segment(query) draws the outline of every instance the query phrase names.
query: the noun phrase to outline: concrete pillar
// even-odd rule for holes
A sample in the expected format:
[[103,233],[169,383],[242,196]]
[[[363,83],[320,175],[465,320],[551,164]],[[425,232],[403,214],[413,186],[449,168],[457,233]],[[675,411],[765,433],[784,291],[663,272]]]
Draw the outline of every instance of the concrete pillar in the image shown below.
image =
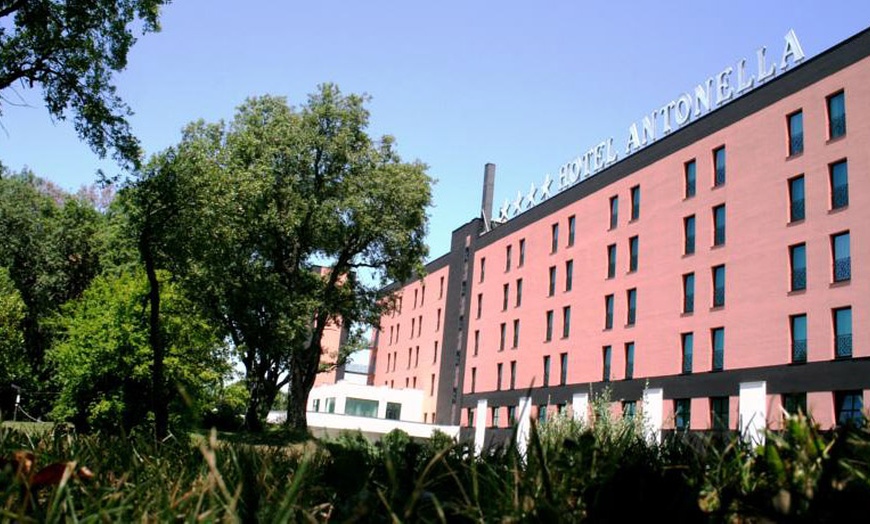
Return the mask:
[[475,417],[475,442],[474,446],[476,455],[480,455],[483,450],[488,412],[488,402],[484,399],[478,400]]
[[517,448],[520,455],[525,458],[530,434],[531,416],[532,403],[530,397],[524,397],[519,399],[518,410],[518,417],[516,429]]
[[589,399],[589,393],[585,392],[573,394],[572,404],[573,418],[579,421],[584,425],[588,425],[589,423],[588,413]]
[[741,436],[746,442],[750,442],[756,446],[764,444],[765,438],[764,431],[766,427],[766,381],[741,383],[739,387],[739,428]]
[[663,388],[649,388],[644,390],[642,411],[644,419],[644,427],[649,442],[659,444],[661,440],[663,421]]

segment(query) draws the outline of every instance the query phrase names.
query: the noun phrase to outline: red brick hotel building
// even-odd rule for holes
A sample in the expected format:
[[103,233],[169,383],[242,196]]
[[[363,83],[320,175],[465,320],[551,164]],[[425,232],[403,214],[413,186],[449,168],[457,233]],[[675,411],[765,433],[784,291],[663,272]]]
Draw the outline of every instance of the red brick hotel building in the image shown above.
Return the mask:
[[[859,417],[870,395],[870,33],[869,29],[806,61],[793,33],[787,34],[782,57],[759,50],[758,74],[748,79],[742,60],[632,128],[634,153],[618,160],[600,145],[561,171],[572,179],[562,191],[545,191],[542,201],[516,205],[514,217],[491,221],[494,165],[485,171],[483,215],[454,230],[450,252],[428,264],[426,277],[388,288],[401,295],[401,307],[383,318],[373,348],[373,384],[424,390],[426,423],[459,424],[490,438],[504,436],[524,401],[533,417],[544,418],[563,408],[583,418],[591,396],[606,388],[625,412],[650,412],[662,429],[739,430],[747,423],[743,403],[774,428],[786,410],[805,409],[825,428]],[[660,131],[664,118],[673,120],[674,129]],[[710,112],[700,114],[698,103],[705,103]]]

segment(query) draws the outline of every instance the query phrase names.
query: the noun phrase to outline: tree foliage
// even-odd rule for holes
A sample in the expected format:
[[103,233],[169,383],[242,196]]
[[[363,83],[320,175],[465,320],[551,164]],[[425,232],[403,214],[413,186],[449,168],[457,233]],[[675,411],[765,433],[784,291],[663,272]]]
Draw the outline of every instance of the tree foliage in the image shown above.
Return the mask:
[[48,110],[54,118],[63,119],[71,109],[76,132],[102,157],[109,149],[113,150],[116,160],[128,165],[138,165],[139,147],[126,119],[131,111],[117,95],[112,76],[126,67],[128,52],[136,40],[134,27],[145,33],[158,30],[159,8],[169,0],[0,0],[0,114],[4,104],[16,103],[15,86],[30,88],[39,85]]

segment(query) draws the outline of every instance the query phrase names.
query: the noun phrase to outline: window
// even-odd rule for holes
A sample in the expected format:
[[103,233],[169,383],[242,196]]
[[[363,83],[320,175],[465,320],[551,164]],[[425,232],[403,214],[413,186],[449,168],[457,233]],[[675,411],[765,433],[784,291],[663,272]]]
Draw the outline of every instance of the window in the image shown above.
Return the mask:
[[695,196],[696,192],[696,160],[691,160],[684,165],[684,172],[685,190],[684,194],[685,198],[690,198]]
[[399,403],[387,402],[386,409],[385,418],[389,420],[400,420],[401,416],[401,404]]
[[568,365],[568,353],[560,353],[560,385],[564,385],[567,383]]
[[556,223],[551,225],[551,253],[557,252],[558,248],[559,226],[560,224]]
[[803,133],[803,124],[802,111],[798,111],[787,116],[788,124],[788,131],[789,139],[788,152],[789,156],[796,155],[802,153],[804,148]]
[[634,325],[636,320],[636,303],[637,293],[635,288],[627,290],[627,303],[628,307],[627,312],[627,319],[626,324],[630,326]]
[[319,412],[320,408],[320,399],[313,399],[313,404],[312,411],[317,412]]
[[546,312],[546,324],[545,341],[550,342],[552,339],[554,319],[554,311],[550,310]]
[[860,390],[844,391],[835,392],[835,404],[838,425],[854,425],[859,426],[863,425],[863,392]]
[[441,326],[441,310],[442,309],[438,308],[436,314],[436,331],[439,331]]
[[417,303],[419,294],[419,290],[415,289],[414,292],[414,297],[413,308],[411,309],[416,309],[417,307]]
[[510,295],[509,287],[509,283],[505,283],[504,285],[503,283],[503,296],[502,311],[506,311],[508,309],[509,293]]
[[421,288],[421,298],[420,302],[421,308],[424,304],[425,300],[425,294],[426,288],[425,283]]
[[618,196],[614,196],[609,199],[610,211],[610,229],[616,229],[618,222]]
[[715,266],[712,270],[713,276],[713,307],[723,307],[725,304],[725,268],[724,264],[719,266]]
[[549,277],[548,296],[554,296],[556,287],[556,267],[552,265],[549,269]]
[[725,334],[725,328],[719,327],[711,330],[712,358],[712,371],[722,371],[724,368]]
[[613,325],[614,303],[614,295],[610,294],[605,297],[605,329],[612,329]]
[[616,244],[612,244],[607,247],[608,268],[607,269],[607,278],[614,278],[616,271]]
[[839,282],[851,280],[850,243],[850,232],[844,232],[832,236],[833,268],[833,282]]
[[[475,329],[474,334],[473,356],[477,356],[479,351],[480,331]],[[433,360],[434,363],[437,358],[437,340],[436,342],[436,350],[435,352],[436,356]]]
[[725,211],[725,205],[723,204],[713,208],[714,236],[713,246],[725,245],[726,235],[725,222],[726,218]]
[[516,361],[510,361],[510,390],[515,389],[516,381],[516,372],[517,370]]
[[483,296],[480,292],[477,296],[477,303],[476,318],[480,318],[481,317],[482,309]]
[[625,379],[628,380],[633,378],[634,364],[635,346],[634,342],[630,342],[625,344]]
[[681,335],[682,353],[682,373],[691,375],[693,367],[692,363],[693,359],[693,333],[684,333]]
[[791,363],[805,363],[807,359],[807,318],[806,313],[790,316],[791,355]]
[[836,358],[850,358],[852,355],[852,314],[851,307],[835,309],[833,313],[834,319],[835,349],[835,354]]
[[562,320],[563,324],[563,328],[562,337],[567,339],[570,335],[570,329],[571,307],[566,305],[562,310],[563,316]]
[[522,290],[523,280],[521,279],[517,279],[516,282],[516,296],[515,307],[520,307],[522,302]]
[[729,422],[729,397],[710,397],[711,421],[711,428],[715,431],[727,431],[730,425]]
[[482,257],[480,261],[480,273],[479,282],[484,282],[485,276],[485,268],[486,258]]
[[684,254],[687,255],[693,254],[695,251],[695,216],[693,215],[684,218]]
[[326,412],[329,413],[334,413],[335,411],[335,397],[330,397],[326,399]]
[[499,351],[504,351],[505,347],[506,337],[506,324],[501,322],[500,327],[500,342]]
[[498,363],[497,366],[497,383],[496,385],[499,392],[502,388],[503,368],[503,363]]
[[537,420],[539,424],[544,424],[547,420],[547,405],[537,405]]
[[576,217],[573,215],[568,218],[568,240],[567,244],[569,248],[574,245],[575,239],[576,221]]
[[842,161],[830,165],[829,167],[831,198],[831,210],[846,207],[849,203],[847,161]]
[[638,236],[634,236],[629,239],[629,251],[630,255],[629,260],[629,272],[633,272],[637,271],[638,265]]
[[[467,418],[468,422],[467,426],[470,427],[474,427],[475,417],[475,408],[470,407],[468,408],[467,409]],[[425,421],[425,417],[426,415],[424,413],[424,423]]]
[[793,416],[799,414],[797,413],[807,414],[807,397],[805,392],[797,392],[795,393],[788,393],[782,394],[782,398],[781,400],[783,409],[788,415]]
[[633,221],[639,219],[640,207],[640,186],[635,186],[630,189],[631,201],[631,220]]
[[373,418],[377,417],[379,402],[375,400],[362,399],[349,397],[345,401],[345,415],[365,417]]
[[636,415],[636,401],[632,400],[627,400],[622,402],[622,406],[623,418],[628,419],[633,419]]
[[805,183],[804,176],[800,175],[789,180],[789,197],[790,201],[789,212],[789,218],[791,222],[804,220],[805,216]]
[[500,414],[500,407],[494,406],[492,408],[492,427],[496,427],[496,428],[500,426],[499,416]]
[[543,387],[547,387],[549,385],[550,367],[550,363],[551,361],[550,356],[544,356],[543,359],[543,384],[542,382]]
[[603,355],[603,370],[602,381],[606,382],[610,381],[611,369],[611,352],[612,354],[611,346],[604,346],[602,351]]
[[510,271],[511,267],[512,249],[512,245],[507,245],[505,249],[505,272]]
[[407,369],[410,369],[411,367],[412,352],[412,348],[410,346],[408,349],[408,358]]
[[[438,347],[439,343],[438,341],[434,341],[433,358],[433,363],[437,363],[438,353]],[[475,341],[475,351],[477,351],[478,338]]]
[[443,298],[444,286],[444,277],[442,276],[439,281],[439,299]]
[[789,249],[791,272],[791,277],[790,282],[792,291],[797,291],[806,289],[806,245],[803,243],[791,246]]
[[691,399],[685,398],[674,400],[674,414],[675,430],[680,431],[688,431],[691,426]]
[[694,309],[694,299],[695,277],[694,273],[683,275],[683,313],[693,313]]
[[514,319],[513,324],[513,343],[512,348],[516,348],[519,346],[520,328],[520,319]]
[[843,90],[838,93],[827,97],[828,123],[829,138],[832,139],[845,135],[846,131],[845,96]]
[[515,424],[516,420],[516,406],[511,405],[507,407],[508,424],[511,425]]
[[519,242],[519,254],[518,267],[522,267],[524,265],[525,253],[525,239],[520,239]]
[[565,292],[571,292],[573,285],[573,260],[568,260],[565,264]]
[[423,318],[421,314],[418,319],[417,326],[417,337],[421,336],[423,320]]
[[714,161],[714,186],[720,186],[725,184],[726,180],[726,154],[725,147],[723,146],[713,151]]

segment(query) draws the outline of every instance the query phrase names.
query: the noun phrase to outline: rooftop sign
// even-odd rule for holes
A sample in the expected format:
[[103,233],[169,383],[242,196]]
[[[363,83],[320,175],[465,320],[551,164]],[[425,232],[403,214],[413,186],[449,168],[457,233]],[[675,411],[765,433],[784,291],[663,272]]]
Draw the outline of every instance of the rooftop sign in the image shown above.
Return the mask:
[[[754,68],[748,66],[745,57],[732,66],[728,66],[714,76],[697,85],[693,90],[683,93],[660,108],[654,110],[629,126],[624,151],[625,157],[629,156],[662,137],[701,117],[773,78],[779,73],[801,63],[805,56],[794,30],[790,29],[784,37],[783,51],[779,62],[769,61],[766,47],[759,48],[756,53]],[[557,180],[547,174],[539,187],[532,183],[529,192],[525,195],[519,190],[513,203],[507,198],[500,209],[499,220],[505,221],[568,187],[587,179],[619,160],[620,152],[611,137],[591,148],[581,155],[560,167]]]

